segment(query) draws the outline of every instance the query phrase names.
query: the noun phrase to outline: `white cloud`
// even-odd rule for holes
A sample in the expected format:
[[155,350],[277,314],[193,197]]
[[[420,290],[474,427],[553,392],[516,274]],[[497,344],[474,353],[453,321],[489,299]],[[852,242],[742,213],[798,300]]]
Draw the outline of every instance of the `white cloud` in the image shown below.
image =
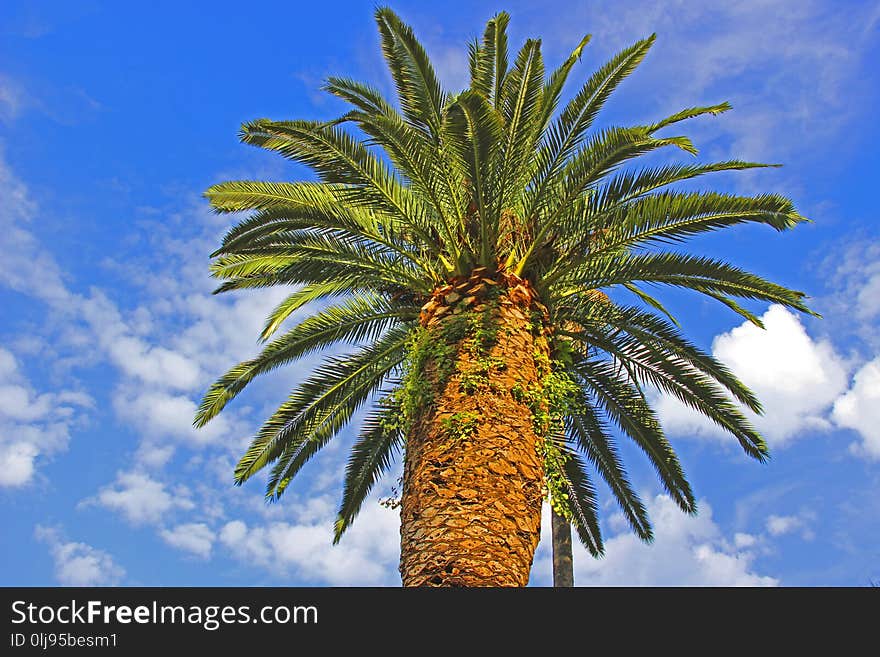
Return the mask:
[[162,347],[148,345],[143,341],[133,337],[121,336],[113,342],[107,349],[116,362],[124,369],[125,373],[143,381],[176,389],[191,389],[199,384],[201,380],[200,371],[197,365],[184,355]]
[[832,415],[834,422],[839,426],[852,429],[858,432],[862,440],[860,443],[854,443],[850,448],[853,453],[872,460],[880,460],[880,355],[863,366],[854,374],[852,387],[834,403]]
[[819,272],[828,282],[828,293],[816,300],[816,306],[825,317],[823,324],[827,332],[839,340],[855,337],[859,340],[855,344],[862,347],[864,361],[880,355],[880,240],[877,235],[866,234],[856,236],[846,243],[827,249],[830,253],[820,267]]
[[[132,285],[142,285],[144,293],[124,299],[114,298],[98,287],[81,294],[70,290],[55,259],[28,226],[38,209],[25,186],[0,157],[0,184],[4,189],[4,203],[0,208],[0,247],[9,255],[0,264],[0,284],[46,304],[49,310],[41,342],[34,350],[65,370],[106,360],[117,372],[111,392],[112,408],[121,424],[140,437],[131,469],[81,503],[115,511],[134,524],[154,524],[164,541],[201,556],[211,552],[206,531],[195,522],[164,529],[169,515],[195,508],[188,488],[164,482],[155,473],[166,466],[179,446],[199,452],[212,448],[217,456],[240,450],[242,441],[253,429],[242,419],[249,407],[231,409],[199,431],[192,428],[197,396],[206,389],[211,380],[239,360],[250,357],[258,347],[256,338],[267,313],[289,292],[280,288],[247,295],[215,297],[210,293],[216,282],[209,278],[206,256],[217,245],[218,233],[230,223],[229,218],[212,215],[202,203],[163,214],[162,221],[145,224],[142,236],[149,246],[124,259],[125,264],[104,263],[107,267],[131,276]],[[81,418],[74,410],[93,403],[86,394],[70,390],[39,394],[18,372],[18,364],[12,353],[0,348],[0,486],[21,486],[34,479],[41,459],[67,447],[70,427]],[[216,490],[205,492],[206,498],[223,498]],[[222,504],[216,503],[212,513],[222,515]],[[282,379],[299,376],[300,372],[283,374]]]
[[[0,348],[0,486],[17,487],[30,483],[37,471],[37,459],[50,456],[67,448],[71,427],[82,419],[81,409],[92,405],[92,399],[83,392],[67,391],[37,393],[27,379],[14,355],[8,349]],[[36,207],[25,184],[13,173],[6,161],[0,143],[0,184],[4,197],[0,209],[0,249],[5,255],[0,261],[0,283],[10,289],[48,301],[56,302],[67,295],[60,270],[53,258],[43,250],[38,241],[25,227],[35,215]],[[11,87],[3,77],[0,81],[0,104],[12,102]]]
[[18,117],[27,103],[27,97],[22,87],[16,82],[4,74],[0,74],[0,121],[11,121]]
[[[643,97],[646,91],[666,110],[673,111],[706,100],[730,100],[735,111],[710,126],[711,135],[727,132],[732,142],[726,154],[747,159],[778,161],[782,155],[804,152],[838,134],[855,113],[864,111],[848,93],[864,98],[869,94],[860,76],[871,65],[866,44],[871,35],[863,27],[872,19],[870,3],[848,6],[846,12],[838,12],[832,3],[809,0],[747,0],[727,3],[674,2],[658,3],[588,3],[581,8],[557,14],[566,18],[548,30],[540,25],[527,31],[546,38],[546,42],[576,40],[579,35],[573,24],[587,25],[594,36],[592,49],[617,50],[656,31],[658,39],[636,83]],[[536,12],[536,20],[548,16],[552,22],[555,13]],[[662,86],[652,86],[652,80],[662,81]]]
[[768,533],[773,537],[777,537],[793,533],[800,533],[801,538],[805,540],[811,540],[816,536],[810,525],[816,519],[813,514],[806,512],[802,512],[796,515],[789,515],[785,516],[777,515],[772,515],[768,516],[765,526]]
[[396,569],[399,558],[399,514],[378,505],[375,500],[368,500],[354,525],[336,547],[331,544],[333,515],[323,515],[310,521],[301,520],[297,523],[275,522],[253,527],[240,520],[234,520],[224,525],[219,534],[220,541],[233,557],[247,564],[255,564],[274,573],[295,575],[297,580],[313,584],[357,586],[399,585],[399,576]]
[[[704,501],[700,501],[697,517],[685,515],[667,495],[657,495],[647,505],[655,530],[655,541],[648,546],[626,529],[606,539],[604,558],[594,559],[578,544],[574,546],[575,583],[579,586],[774,586],[779,583],[776,578],[757,573],[754,568],[755,552],[749,549],[756,543],[749,535],[738,534],[732,542],[726,539],[712,517],[712,508]],[[534,583],[550,585],[546,575],[551,572],[549,539],[541,542],[533,571]],[[545,512],[543,527],[549,527],[549,513]]]
[[34,462],[39,453],[38,449],[32,444],[25,442],[9,442],[0,444],[0,486],[16,487],[27,483],[33,475],[35,469]]
[[734,546],[737,548],[749,548],[755,546],[758,541],[758,537],[747,533],[737,532],[734,536]]
[[51,411],[53,395],[47,394],[36,396],[32,395],[25,387],[18,385],[8,385],[0,385],[0,415],[12,420],[29,421],[40,419],[44,417]]
[[[154,468],[165,466],[179,444],[198,450],[213,446],[227,449],[251,431],[239,420],[241,414],[231,410],[198,431],[191,426],[199,396],[213,379],[239,360],[250,357],[257,348],[256,338],[266,315],[287,293],[281,288],[239,297],[216,297],[211,294],[214,282],[210,279],[205,257],[216,246],[218,229],[229,221],[211,214],[202,204],[174,213],[148,232],[150,262],[137,262],[132,273],[133,283],[144,285],[147,294],[137,303],[122,307],[98,287],[84,295],[70,291],[54,258],[27,227],[38,208],[26,188],[0,157],[0,184],[4,189],[4,203],[0,208],[0,248],[9,255],[0,262],[0,284],[47,303],[51,311],[47,328],[60,331],[51,341],[53,352],[68,350],[56,359],[56,364],[91,365],[103,356],[119,372],[112,398],[117,418],[143,437],[135,456],[137,465]],[[40,444],[23,445],[19,433],[5,425],[52,418],[46,411],[54,404],[81,405],[84,400],[71,391],[37,396],[17,382],[7,383],[0,375],[0,459],[10,467],[0,481],[0,485],[18,485],[32,478],[35,458],[51,450]],[[146,267],[152,272],[145,282],[142,273]],[[2,362],[0,372],[16,364]],[[57,435],[59,426],[47,435]]]
[[713,343],[713,354],[732,369],[740,378],[758,394],[765,409],[763,417],[757,422],[769,439],[779,444],[791,439],[802,430],[811,428],[828,429],[829,425],[823,413],[846,387],[847,366],[829,342],[812,340],[796,315],[780,306],[774,304],[762,316],[766,331],[748,322],[716,338]]
[[15,356],[9,351],[3,348],[0,348],[0,381],[4,381],[11,380],[18,368],[17,362]]
[[69,441],[71,427],[82,419],[81,409],[93,406],[92,398],[82,392],[66,391],[37,394],[18,366],[18,362],[12,352],[0,347],[0,486],[11,487],[23,486],[31,481],[36,471],[36,461],[39,456],[49,457],[66,449]]
[[[199,430],[191,427],[197,406],[196,401],[212,381],[237,362],[253,355],[258,348],[257,337],[267,314],[290,291],[282,289],[260,290],[256,294],[215,296],[210,293],[216,282],[209,277],[206,257],[216,246],[218,228],[229,220],[212,214],[201,205],[171,212],[160,224],[149,224],[149,261],[133,263],[133,270],[114,264],[125,275],[131,275],[132,283],[143,285],[145,294],[136,308],[124,312],[99,289],[77,304],[81,316],[102,350],[121,373],[113,397],[113,407],[118,418],[138,431],[143,439],[136,455],[139,466],[160,467],[170,459],[176,445],[198,450],[213,447],[228,449],[250,433],[239,412],[231,409]],[[153,273],[146,282],[140,273],[146,267]]]
[[25,228],[36,214],[36,205],[30,197],[28,187],[12,172],[5,159],[0,142],[0,187],[3,191],[3,202],[0,206],[0,251],[5,255],[0,261],[0,282],[13,290],[48,301],[58,302],[66,297],[67,291],[62,279],[61,271],[54,259],[41,246],[33,234]]
[[167,519],[167,514],[177,509],[192,510],[195,506],[186,487],[180,486],[168,491],[165,484],[142,472],[131,471],[118,473],[114,484],[102,488],[95,497],[84,500],[81,504],[85,506],[98,505],[120,513],[130,522],[136,525],[145,524],[155,524]]
[[[765,410],[763,417],[745,412],[766,437],[771,447],[780,447],[813,432],[844,428],[856,431],[861,440],[850,445],[850,453],[868,460],[880,459],[880,355],[862,364],[848,382],[853,359],[842,357],[828,340],[811,338],[796,315],[774,304],[762,317],[767,330],[762,330],[747,322],[715,338],[712,350],[715,356],[730,367],[758,396]],[[824,303],[829,307],[834,335],[842,334],[836,315],[859,320],[852,326],[869,347],[876,348],[880,335],[876,322],[880,309],[874,288],[880,285],[880,252],[875,245],[849,247],[832,277],[838,293]],[[668,432],[678,435],[730,440],[721,429],[696,412],[669,396],[661,395],[655,398],[661,421]]]
[[194,429],[192,424],[197,408],[196,404],[188,396],[153,390],[142,390],[127,387],[119,389],[114,397],[114,409],[121,419],[138,428],[142,435],[151,438],[167,437],[176,441],[198,446],[212,443],[229,431],[229,422],[225,416],[219,417],[201,430]]
[[852,306],[855,316],[864,321],[871,321],[877,319],[880,314],[880,244],[870,243],[866,246],[861,265],[861,275],[863,279],[860,284]]
[[206,559],[210,557],[213,544],[216,536],[209,526],[203,523],[186,523],[178,525],[171,530],[164,529],[160,531],[160,535],[164,541],[173,547]]
[[[131,274],[150,291],[142,304],[123,309],[102,290],[93,287],[87,296],[71,292],[65,284],[61,270],[54,258],[27,227],[38,210],[27,188],[0,156],[0,185],[4,190],[4,202],[0,208],[0,247],[6,255],[0,263],[0,284],[47,303],[65,327],[60,341],[74,351],[98,350],[120,371],[122,383],[132,383],[131,389],[145,389],[147,395],[161,394],[169,396],[202,392],[211,379],[238,360],[250,356],[257,347],[256,339],[266,315],[286,294],[282,288],[236,298],[211,296],[214,282],[209,277],[205,257],[216,245],[218,228],[229,219],[216,217],[200,205],[172,215],[167,221],[188,227],[196,235],[183,238],[163,233],[157,240],[149,281],[143,283],[142,268]],[[211,430],[201,442],[210,442]]]
[[[716,337],[712,349],[713,355],[724,363],[749,387],[756,393],[764,409],[762,417],[746,411],[746,413],[767,439],[771,447],[779,447],[814,431],[827,431],[833,427],[827,417],[832,404],[846,389],[848,365],[828,341],[811,339],[797,316],[779,305],[772,305],[762,317],[766,330],[747,322]],[[723,431],[699,414],[669,396],[661,396],[657,402],[657,409],[666,431],[676,434],[728,439]]]
[[140,444],[135,454],[135,462],[143,467],[153,469],[160,469],[170,461],[175,452],[175,446],[166,444],[157,444],[148,440],[144,440]]
[[65,541],[58,529],[39,525],[35,529],[35,535],[38,540],[47,544],[54,561],[56,579],[62,586],[114,586],[119,584],[125,575],[124,569],[115,563],[112,557],[106,552],[95,548],[85,543]]
[[93,290],[90,298],[76,298],[77,310],[90,328],[93,336],[103,350],[124,375],[142,383],[178,390],[193,389],[199,385],[202,377],[198,364],[190,357],[162,346],[153,345],[138,336],[133,327],[126,324],[118,307],[101,290]]
[[[838,254],[823,265],[832,293],[816,302],[826,318],[821,325],[839,344],[855,335],[867,349],[868,357],[843,357],[827,339],[815,339],[809,335],[797,317],[779,306],[771,306],[763,317],[767,332],[746,322],[713,340],[713,353],[757,393],[765,409],[763,418],[747,413],[766,436],[772,448],[782,446],[811,431],[827,431],[835,429],[853,429],[861,440],[850,445],[850,453],[868,460],[880,460],[880,349],[880,246],[868,239],[841,247]],[[678,435],[730,440],[724,432],[699,414],[667,396],[656,397],[658,411],[667,430]],[[847,377],[854,364],[857,368],[849,382]]]

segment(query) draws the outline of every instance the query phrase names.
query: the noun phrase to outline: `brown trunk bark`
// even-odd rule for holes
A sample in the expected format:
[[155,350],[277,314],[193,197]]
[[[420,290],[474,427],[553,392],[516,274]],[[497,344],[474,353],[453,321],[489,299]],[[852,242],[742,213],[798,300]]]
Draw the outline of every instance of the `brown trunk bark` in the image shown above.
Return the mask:
[[[546,315],[527,283],[512,275],[494,274],[490,280],[484,271],[475,271],[473,277],[439,290],[423,309],[422,324],[435,354],[423,364],[420,374],[431,391],[432,398],[417,415],[407,435],[401,503],[401,575],[404,586],[526,586],[540,532],[544,469],[540,440],[535,431],[528,391],[539,389],[542,366],[549,356],[544,326]],[[436,353],[439,344],[449,362],[443,363]]]

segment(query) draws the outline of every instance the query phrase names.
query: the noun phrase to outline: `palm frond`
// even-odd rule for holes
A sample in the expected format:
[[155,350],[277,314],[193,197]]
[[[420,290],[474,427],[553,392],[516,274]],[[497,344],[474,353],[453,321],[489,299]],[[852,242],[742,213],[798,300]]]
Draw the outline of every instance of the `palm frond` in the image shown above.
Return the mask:
[[664,127],[686,120],[709,114],[715,116],[732,109],[729,103],[724,102],[717,105],[687,108],[665,118],[651,125],[649,129],[652,133]]
[[376,296],[364,295],[350,299],[339,305],[328,308],[304,320],[278,338],[266,345],[259,355],[234,367],[214,383],[205,394],[196,416],[195,426],[202,426],[215,416],[255,378],[328,346],[339,343],[353,343],[364,340],[373,340],[394,325],[411,321],[418,316],[417,307],[401,307]]
[[660,188],[715,172],[744,170],[758,168],[778,167],[778,165],[749,162],[738,160],[731,160],[716,163],[683,165],[679,164],[621,172],[594,189],[588,200],[588,211],[593,218],[604,213],[609,213],[625,204]]
[[544,81],[544,66],[540,48],[540,41],[528,40],[520,51],[512,68],[504,83],[500,111],[504,121],[506,134],[502,141],[502,155],[499,175],[499,207],[510,207],[516,204],[530,174],[534,151],[540,136]]
[[645,401],[645,397],[637,383],[629,380],[608,361],[595,361],[584,358],[577,363],[575,370],[585,385],[594,393],[598,404],[619,427],[647,455],[667,492],[683,511],[691,514],[696,512],[696,501],[676,454],[667,440],[653,410]]
[[591,39],[592,35],[587,34],[581,40],[578,45],[569,56],[548,78],[542,94],[541,116],[539,122],[539,130],[543,134],[557,108],[564,86],[573,67],[580,60],[583,50]]
[[597,405],[589,397],[587,391],[582,390],[579,402],[568,414],[565,419],[567,432],[581,452],[585,454],[612,492],[629,524],[638,537],[645,541],[652,541],[653,531],[644,504],[630,483],[610,429],[596,411]]
[[531,217],[545,201],[544,196],[552,181],[579,146],[585,134],[607,99],[613,91],[638,65],[644,58],[656,38],[652,35],[621,52],[594,73],[564,109],[545,134],[544,143],[537,153],[537,170],[527,197],[524,216]]
[[494,265],[494,248],[497,240],[499,212],[498,167],[498,153],[494,147],[501,141],[504,129],[499,115],[483,96],[469,91],[463,91],[449,109],[450,133],[454,140],[452,148],[464,164],[474,201],[479,244],[478,263],[483,266]]
[[567,491],[567,498],[564,502],[571,512],[572,523],[584,548],[594,557],[601,557],[605,551],[598,519],[597,493],[589,478],[584,464],[577,453],[567,451],[562,470],[562,474]]
[[590,256],[587,264],[574,268],[558,279],[560,285],[574,285],[583,290],[587,290],[635,282],[642,282],[674,286],[712,295],[716,294],[775,303],[807,313],[811,312],[804,302],[805,294],[799,291],[794,291],[717,259],[670,252],[646,254],[633,254],[623,258]]
[[508,41],[506,32],[509,22],[509,15],[505,12],[500,12],[487,22],[481,46],[476,43],[470,51],[471,90],[483,96],[498,109],[500,109],[502,95],[501,91],[504,86],[508,68]]
[[768,457],[767,447],[762,437],[741,412],[723,393],[714,381],[696,368],[686,359],[673,356],[651,341],[621,333],[593,328],[585,330],[582,339],[593,347],[603,351],[626,368],[629,378],[639,385],[649,384],[660,391],[673,396],[700,413],[734,436],[748,455],[762,462]]
[[348,356],[329,358],[313,372],[264,423],[235,468],[235,482],[240,485],[267,464],[278,461],[267,486],[267,497],[278,497],[298,470],[345,425],[360,405],[382,385],[389,373],[400,365],[405,357],[405,346],[409,331],[405,326],[389,330],[372,344]]
[[669,146],[675,146],[691,153],[696,152],[690,140],[683,136],[659,138],[653,137],[647,129],[642,127],[628,128],[615,128],[603,129],[589,140],[565,167],[560,175],[560,180],[550,187],[554,193],[553,197],[537,208],[539,216],[529,230],[534,236],[522,259],[515,269],[515,273],[522,273],[530,263],[530,258],[554,229],[560,227],[560,220],[567,215],[590,186],[630,159]]
[[399,421],[401,410],[398,403],[391,399],[385,398],[374,412],[365,419],[358,439],[352,448],[346,469],[342,500],[334,529],[334,543],[338,543],[345,531],[349,528],[360,509],[364,500],[385,471],[389,468],[394,451],[402,447],[403,439]]
[[766,225],[778,231],[788,230],[805,221],[795,210],[790,200],[776,195],[766,195],[747,197],[715,193],[696,193],[665,192],[641,198],[625,206],[619,214],[610,216],[611,222],[604,224],[609,227],[601,245],[591,251],[594,255],[659,242],[674,243],[699,234],[744,223],[754,223]]
[[757,397],[722,363],[686,339],[679,329],[662,318],[634,307],[622,307],[612,304],[594,304],[588,303],[569,305],[559,309],[559,320],[582,327],[579,331],[560,331],[563,335],[580,342],[584,348],[590,347],[589,336],[598,332],[624,332],[645,343],[653,345],[669,357],[683,360],[692,368],[706,375],[724,387],[739,402],[756,413],[761,413],[762,409]]
[[445,103],[445,97],[433,68],[422,46],[415,37],[410,27],[403,23],[391,9],[383,7],[376,10],[375,15],[381,38],[383,53],[396,86],[402,110],[408,122],[418,129],[424,131],[434,143],[438,143],[441,120],[441,113]]

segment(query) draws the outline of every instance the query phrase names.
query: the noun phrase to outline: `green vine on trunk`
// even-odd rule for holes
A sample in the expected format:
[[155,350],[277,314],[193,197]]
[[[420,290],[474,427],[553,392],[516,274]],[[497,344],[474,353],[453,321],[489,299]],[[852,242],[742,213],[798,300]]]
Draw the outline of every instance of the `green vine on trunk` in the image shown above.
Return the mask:
[[[432,330],[419,326],[413,332],[409,341],[407,358],[403,368],[403,374],[401,384],[393,394],[399,406],[401,415],[401,430],[407,435],[420,412],[424,409],[433,404],[433,387],[442,385],[454,371],[454,360],[455,346],[447,340],[443,330],[439,340]],[[432,385],[431,377],[426,376],[426,366],[430,363],[434,365],[433,377],[437,383]]]
[[[413,331],[408,347],[408,354],[403,370],[402,382],[394,394],[401,410],[401,429],[407,434],[418,416],[434,405],[436,394],[442,390],[452,375],[459,373],[459,390],[466,394],[473,394],[483,386],[488,385],[490,373],[503,371],[507,366],[502,358],[488,356],[497,341],[499,329],[497,312],[499,292],[492,290],[476,310],[457,304],[451,313],[442,319],[437,327],[431,328],[420,326]],[[458,354],[462,351],[468,355],[467,363],[463,366]]]
[[445,436],[452,440],[461,440],[471,436],[475,433],[479,425],[480,419],[480,415],[473,411],[463,411],[444,418],[441,421]]
[[571,523],[574,517],[569,504],[568,484],[564,474],[565,465],[570,456],[559,447],[551,437],[544,437],[539,443],[539,450],[544,459],[545,471],[545,482],[548,500],[553,510]]
[[534,359],[538,380],[530,384],[519,382],[509,391],[514,399],[527,405],[532,415],[533,429],[538,439],[538,450],[544,462],[545,470],[545,484],[550,504],[556,513],[572,522],[573,515],[568,502],[568,485],[564,469],[569,456],[557,442],[556,437],[564,433],[564,420],[577,396],[579,385],[568,373],[565,366],[566,353],[563,348],[557,359],[551,359],[548,354],[549,349],[545,338],[539,335],[535,340]]

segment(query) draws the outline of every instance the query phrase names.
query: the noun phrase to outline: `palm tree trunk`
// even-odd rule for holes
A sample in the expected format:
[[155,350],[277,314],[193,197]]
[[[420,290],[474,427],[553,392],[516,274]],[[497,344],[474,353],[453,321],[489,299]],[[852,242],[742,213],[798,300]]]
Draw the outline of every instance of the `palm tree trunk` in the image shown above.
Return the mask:
[[422,321],[431,355],[420,370],[422,380],[431,388],[433,399],[422,407],[407,435],[401,503],[401,575],[404,586],[526,586],[540,532],[544,463],[533,421],[530,391],[539,390],[541,366],[549,357],[542,312],[529,285],[515,276],[498,274],[491,280],[479,269],[468,279],[439,290],[423,309]]
[[574,587],[571,526],[569,522],[562,516],[551,509],[553,580],[553,587]]

